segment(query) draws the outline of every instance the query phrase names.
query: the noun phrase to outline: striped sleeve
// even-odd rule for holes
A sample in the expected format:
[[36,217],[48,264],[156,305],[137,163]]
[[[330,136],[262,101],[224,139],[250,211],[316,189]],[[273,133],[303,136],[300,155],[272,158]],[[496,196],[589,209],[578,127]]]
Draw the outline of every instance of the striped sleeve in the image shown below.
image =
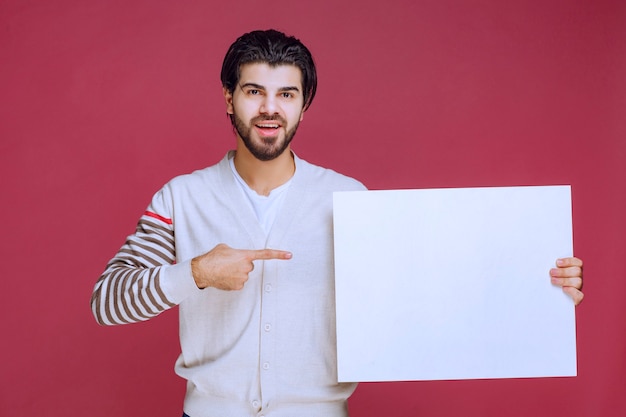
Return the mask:
[[162,270],[165,266],[175,264],[175,255],[174,232],[172,220],[151,210],[152,205],[140,219],[135,233],[129,237],[113,259],[108,264],[104,272],[95,285],[91,300],[91,307],[98,323],[104,325],[124,324],[144,321],[176,305],[166,297],[161,285]]

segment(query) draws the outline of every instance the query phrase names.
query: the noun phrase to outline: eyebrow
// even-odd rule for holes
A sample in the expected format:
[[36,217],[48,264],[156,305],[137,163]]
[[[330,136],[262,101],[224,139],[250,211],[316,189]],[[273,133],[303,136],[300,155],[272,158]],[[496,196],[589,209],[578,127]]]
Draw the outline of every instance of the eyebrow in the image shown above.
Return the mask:
[[[250,87],[256,89],[262,90],[266,90],[267,89],[263,86],[255,83],[249,82],[244,84],[240,84],[240,88],[242,89],[246,87]],[[280,92],[293,91],[300,92],[300,88],[299,88],[295,86],[283,86],[285,87],[281,87],[277,90]]]

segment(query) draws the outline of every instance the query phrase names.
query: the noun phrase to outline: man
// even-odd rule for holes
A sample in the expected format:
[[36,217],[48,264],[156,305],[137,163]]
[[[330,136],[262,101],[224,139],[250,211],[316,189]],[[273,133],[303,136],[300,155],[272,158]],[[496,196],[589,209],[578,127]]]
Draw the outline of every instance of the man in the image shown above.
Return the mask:
[[[235,41],[225,56],[221,76],[226,108],[236,134],[237,146],[216,165],[174,179],[157,192],[134,232],[111,261],[94,288],[91,307],[100,324],[121,324],[145,320],[179,304],[181,353],[176,363],[176,372],[188,381],[184,410],[190,417],[267,415],[280,417],[347,416],[346,401],[356,384],[337,383],[332,231],[332,192],[366,189],[360,182],[306,162],[290,151],[290,143],[315,95],[317,78],[310,51],[298,39],[271,30],[247,33]],[[569,293],[577,304],[582,298],[582,261],[569,257],[551,271],[553,282]]]

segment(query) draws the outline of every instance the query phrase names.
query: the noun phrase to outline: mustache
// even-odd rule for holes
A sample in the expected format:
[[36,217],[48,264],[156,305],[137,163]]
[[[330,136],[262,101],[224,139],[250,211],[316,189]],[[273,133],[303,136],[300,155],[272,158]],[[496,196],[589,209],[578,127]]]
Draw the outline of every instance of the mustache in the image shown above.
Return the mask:
[[251,124],[256,124],[260,122],[269,121],[277,121],[282,125],[280,126],[285,126],[287,123],[285,119],[279,115],[263,115],[255,117],[251,120]]

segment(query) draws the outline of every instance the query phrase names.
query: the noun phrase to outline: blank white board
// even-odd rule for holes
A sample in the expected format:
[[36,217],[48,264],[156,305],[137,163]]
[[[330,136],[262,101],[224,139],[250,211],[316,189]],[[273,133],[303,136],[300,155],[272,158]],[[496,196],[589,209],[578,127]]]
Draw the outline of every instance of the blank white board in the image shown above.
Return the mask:
[[338,376],[339,382],[504,378],[564,376],[576,376],[575,312],[572,300],[550,282],[549,272],[557,258],[573,256],[571,191],[569,186],[540,186],[536,187],[508,187],[340,192],[334,194],[334,232],[336,287]]

